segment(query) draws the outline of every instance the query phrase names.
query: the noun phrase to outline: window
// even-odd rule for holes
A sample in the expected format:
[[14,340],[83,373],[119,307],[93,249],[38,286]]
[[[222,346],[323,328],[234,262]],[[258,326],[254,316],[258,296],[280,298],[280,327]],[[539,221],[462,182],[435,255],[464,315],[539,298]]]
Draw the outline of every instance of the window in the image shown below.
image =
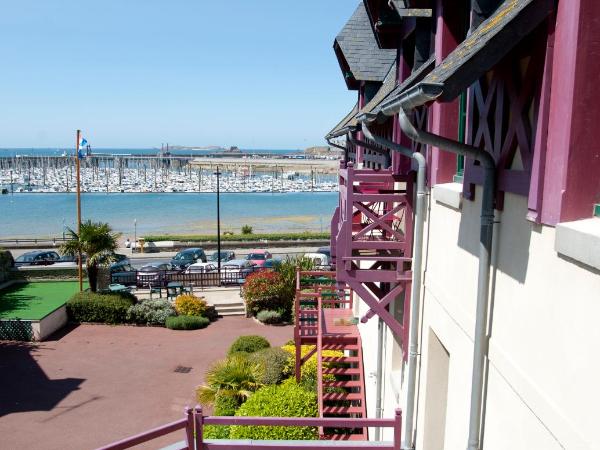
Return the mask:
[[[459,98],[459,109],[458,132],[458,141],[465,144],[466,132],[467,106],[467,93],[463,92]],[[454,182],[462,182],[464,173],[465,159],[464,155],[457,155],[457,162],[456,173],[454,177]]]

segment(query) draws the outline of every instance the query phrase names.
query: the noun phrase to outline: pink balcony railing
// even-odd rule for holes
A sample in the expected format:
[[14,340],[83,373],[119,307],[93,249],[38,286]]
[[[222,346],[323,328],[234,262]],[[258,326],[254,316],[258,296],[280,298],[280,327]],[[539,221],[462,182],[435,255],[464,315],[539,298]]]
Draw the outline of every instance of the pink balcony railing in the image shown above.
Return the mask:
[[313,418],[267,417],[204,416],[201,408],[197,406],[194,410],[186,408],[185,417],[178,421],[170,423],[102,447],[97,450],[119,450],[131,448],[135,446],[164,436],[179,430],[185,430],[185,439],[180,446],[172,447],[181,450],[198,450],[229,449],[234,450],[275,449],[298,450],[332,448],[339,450],[353,450],[357,448],[357,442],[342,443],[338,441],[334,445],[329,441],[269,441],[247,440],[204,440],[204,425],[241,426],[272,426],[350,428],[374,427],[391,428],[393,432],[393,440],[389,442],[367,442],[361,443],[360,448],[374,448],[386,450],[400,450],[402,417],[401,410],[397,410],[393,419]]

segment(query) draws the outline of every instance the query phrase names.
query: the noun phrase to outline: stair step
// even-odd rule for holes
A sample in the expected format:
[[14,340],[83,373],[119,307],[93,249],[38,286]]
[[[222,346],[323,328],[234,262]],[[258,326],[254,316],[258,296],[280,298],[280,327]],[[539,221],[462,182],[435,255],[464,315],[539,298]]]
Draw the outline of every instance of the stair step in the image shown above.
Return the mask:
[[364,411],[364,407],[346,406],[327,406],[327,405],[323,407],[323,414],[337,415],[354,414],[360,414],[362,415]]
[[358,351],[359,349],[357,345],[341,344],[323,344],[322,347],[323,350],[328,350],[347,351]]
[[320,436],[320,440],[343,440],[358,441],[362,441],[366,440],[366,435],[362,433],[358,433],[354,434],[324,434]]
[[347,367],[339,368],[335,367],[337,368],[324,368],[323,371],[324,374],[343,375],[358,375],[362,373],[362,370],[359,368],[349,368]]
[[336,401],[357,400],[363,400],[363,394],[359,393],[324,393],[322,397],[324,401]]
[[359,358],[356,356],[345,356],[341,357],[327,356],[323,356],[322,359],[323,362],[327,362],[348,363],[355,363],[359,362]]
[[238,309],[245,310],[244,305],[227,305],[229,306],[225,306],[215,307],[216,312],[217,311],[221,311],[236,310],[240,310]]
[[323,385],[329,387],[338,387],[345,388],[358,387],[362,387],[362,381],[358,380],[334,380],[336,381],[323,380]]

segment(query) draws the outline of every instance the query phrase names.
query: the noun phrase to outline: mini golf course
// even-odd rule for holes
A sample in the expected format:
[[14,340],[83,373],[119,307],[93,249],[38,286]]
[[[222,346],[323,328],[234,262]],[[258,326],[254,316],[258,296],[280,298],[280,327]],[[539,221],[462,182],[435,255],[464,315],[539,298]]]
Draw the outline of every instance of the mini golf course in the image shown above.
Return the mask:
[[67,319],[65,303],[72,295],[78,291],[78,282],[66,281],[64,282],[38,282],[13,284],[0,291],[0,339],[11,340],[42,340],[65,324]]

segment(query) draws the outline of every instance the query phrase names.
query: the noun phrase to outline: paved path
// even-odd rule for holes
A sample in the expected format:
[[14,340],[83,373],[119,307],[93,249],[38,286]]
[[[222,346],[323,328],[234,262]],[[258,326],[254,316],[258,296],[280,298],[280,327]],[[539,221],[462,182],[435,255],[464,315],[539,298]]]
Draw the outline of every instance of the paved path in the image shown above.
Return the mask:
[[[90,325],[79,326],[52,341],[36,344],[0,343],[0,449],[22,448],[52,450],[90,449],[180,418],[185,405],[194,405],[194,387],[202,383],[206,368],[214,361],[223,357],[232,341],[239,335],[259,334],[268,338],[273,345],[282,345],[292,337],[292,327],[263,327],[249,318],[232,317],[220,319],[202,331],[172,331],[164,328]],[[156,445],[168,444],[181,439],[181,435],[177,434],[146,448],[161,448]],[[188,373],[174,372],[177,367],[192,368]]]

